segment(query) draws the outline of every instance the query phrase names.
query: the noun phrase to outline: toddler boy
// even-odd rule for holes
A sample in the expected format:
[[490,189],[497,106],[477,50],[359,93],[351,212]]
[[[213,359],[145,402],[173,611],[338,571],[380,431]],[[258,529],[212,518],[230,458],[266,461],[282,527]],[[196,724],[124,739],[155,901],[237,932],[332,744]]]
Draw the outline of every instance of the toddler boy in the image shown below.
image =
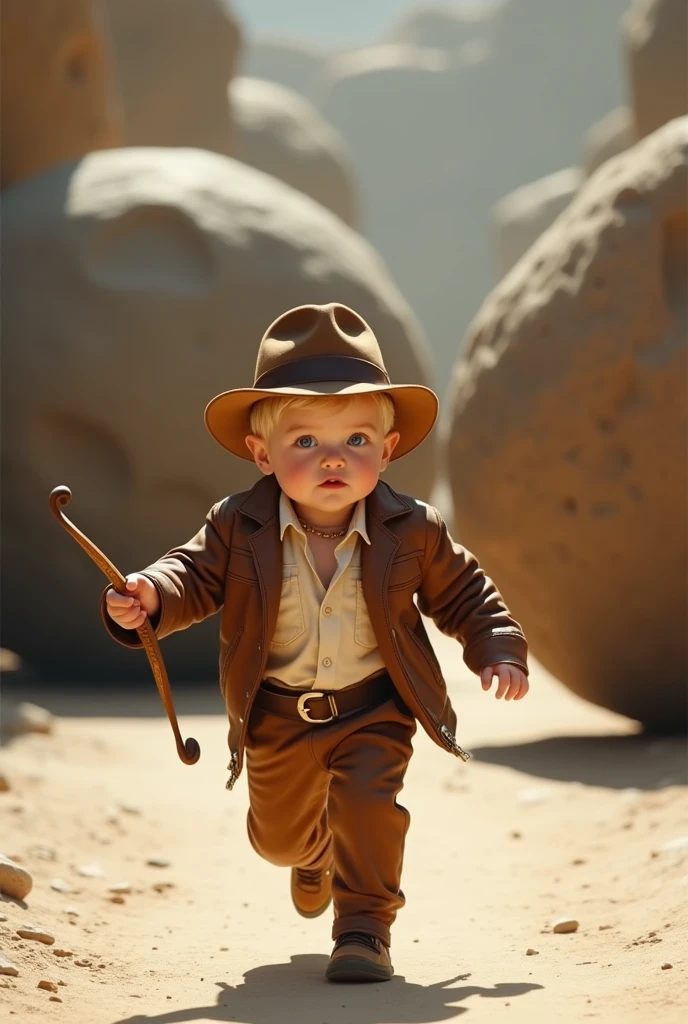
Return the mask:
[[263,476],[250,490],[227,497],[212,507],[196,536],[127,580],[128,596],[106,591],[104,620],[112,635],[127,646],[140,646],[135,630],[148,615],[161,638],[221,609],[220,684],[229,715],[230,790],[246,762],[249,791],[248,836],[257,852],[272,863],[291,867],[291,899],[302,917],[318,917],[334,901],[333,951],[325,974],[330,981],[377,981],[391,979],[390,928],[404,899],[400,886],[403,850],[410,815],[396,802],[410,757],[417,720],[438,745],[467,760],[455,737],[456,718],[420,613],[462,644],[464,659],[488,691],[497,676],[497,698],[519,700],[528,693],[526,640],[494,586],[471,554],[451,539],[438,510],[410,496],[398,494],[378,478],[389,462],[413,450],[433,428],[438,398],[428,387],[390,383],[374,333],[355,311],[336,303],[292,309],[273,322],[260,343],[254,385],[217,395],[206,408],[206,424],[217,441],[236,456],[254,460]]

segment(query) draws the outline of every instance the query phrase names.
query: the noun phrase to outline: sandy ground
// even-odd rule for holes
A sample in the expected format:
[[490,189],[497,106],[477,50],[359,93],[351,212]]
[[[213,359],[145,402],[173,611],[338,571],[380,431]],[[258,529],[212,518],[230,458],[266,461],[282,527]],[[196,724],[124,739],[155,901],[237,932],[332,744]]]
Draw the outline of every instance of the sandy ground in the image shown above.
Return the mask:
[[[684,743],[640,737],[633,723],[575,699],[535,664],[530,696],[518,705],[496,702],[461,665],[458,646],[428,625],[460,715],[459,739],[475,756],[465,767],[418,734],[403,798],[412,815],[403,883],[408,901],[394,929],[393,955],[398,976],[388,984],[360,987],[327,985],[322,976],[331,944],[329,915],[310,923],[296,916],[289,901],[287,871],[263,863],[251,850],[243,827],[247,803],[245,777],[231,794],[224,789],[227,752],[221,701],[213,686],[175,690],[182,731],[199,739],[203,756],[196,767],[178,762],[167,720],[160,716],[155,685],[95,697],[45,690],[4,677],[5,709],[17,698],[35,700],[59,714],[53,734],[22,737],[0,749],[0,767],[11,788],[0,795],[0,851],[21,860],[35,880],[25,904],[1,901],[0,947],[19,969],[19,977],[0,977],[0,1018],[89,1024],[211,1022],[268,1024],[423,1024],[462,1017],[479,1022],[678,1022],[688,1002],[688,843],[671,842],[688,835]],[[56,937],[53,947],[18,938],[15,930],[27,921],[45,927]],[[576,934],[554,934],[551,926],[560,917],[574,917],[580,925]],[[132,889],[113,903],[109,886],[123,882]],[[78,867],[95,864],[103,875],[83,878]],[[57,995],[37,987],[42,979],[57,985]],[[170,866],[152,866],[150,858],[165,858]],[[69,892],[50,888],[60,878]]]

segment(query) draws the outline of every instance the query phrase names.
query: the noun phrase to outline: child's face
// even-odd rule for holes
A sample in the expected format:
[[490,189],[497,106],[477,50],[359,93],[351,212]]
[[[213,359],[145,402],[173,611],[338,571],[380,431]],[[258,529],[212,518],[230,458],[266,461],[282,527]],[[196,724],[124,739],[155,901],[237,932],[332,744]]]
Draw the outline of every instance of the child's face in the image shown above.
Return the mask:
[[[295,505],[297,513],[314,525],[340,525],[358,500],[372,492],[400,437],[396,430],[384,436],[381,412],[373,399],[365,395],[352,397],[341,410],[327,412],[327,401],[306,409],[285,409],[267,443],[256,435],[247,435],[246,441],[259,468],[266,474],[274,473],[280,486]],[[325,481],[334,477],[343,482],[337,486],[328,486]]]

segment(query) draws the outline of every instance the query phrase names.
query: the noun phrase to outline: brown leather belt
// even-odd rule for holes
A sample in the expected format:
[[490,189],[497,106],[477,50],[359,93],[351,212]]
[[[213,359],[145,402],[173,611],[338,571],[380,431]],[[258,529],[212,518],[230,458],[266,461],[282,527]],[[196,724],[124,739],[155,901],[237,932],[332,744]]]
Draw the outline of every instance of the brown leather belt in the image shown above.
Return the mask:
[[378,705],[392,698],[396,692],[390,676],[386,673],[350,687],[325,693],[321,691],[302,691],[296,690],[292,693],[264,682],[258,690],[255,700],[254,706],[273,714],[292,719],[300,719],[312,724],[324,724],[333,720],[346,717]]

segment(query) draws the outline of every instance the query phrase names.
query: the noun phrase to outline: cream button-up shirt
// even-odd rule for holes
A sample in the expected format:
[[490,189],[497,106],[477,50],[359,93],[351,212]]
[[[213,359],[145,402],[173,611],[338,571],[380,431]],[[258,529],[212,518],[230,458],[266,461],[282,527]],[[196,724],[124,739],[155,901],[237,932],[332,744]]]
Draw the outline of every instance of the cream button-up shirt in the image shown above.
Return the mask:
[[361,681],[385,668],[370,621],[361,583],[361,542],[370,544],[365,521],[365,498],[357,502],[346,534],[335,548],[337,567],[327,588],[322,583],[316,571],[307,539],[288,496],[282,491],[279,504],[280,536],[283,547],[283,578],[277,626],[269,648],[265,677],[283,685],[305,690],[310,689],[326,691],[337,690]]

